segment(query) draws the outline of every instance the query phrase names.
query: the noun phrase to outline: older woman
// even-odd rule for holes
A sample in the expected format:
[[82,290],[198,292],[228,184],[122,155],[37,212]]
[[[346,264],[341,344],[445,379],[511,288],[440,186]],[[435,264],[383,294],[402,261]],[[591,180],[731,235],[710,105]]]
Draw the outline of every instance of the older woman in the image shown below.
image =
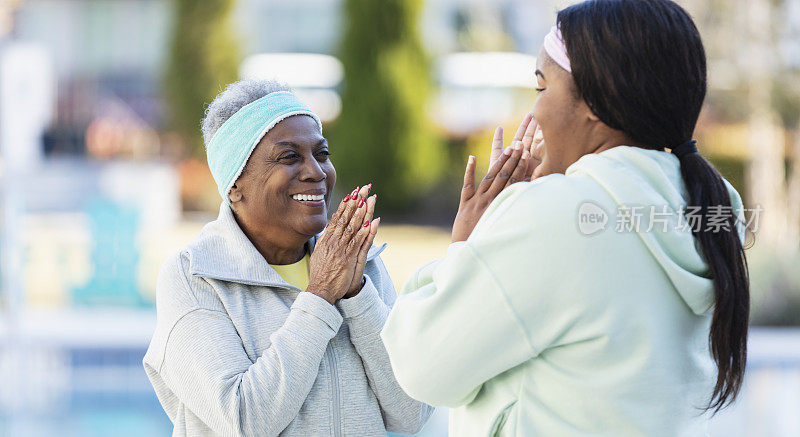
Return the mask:
[[368,196],[370,185],[350,191],[327,223],[327,206],[337,177],[318,117],[286,88],[272,81],[243,81],[232,84],[210,104],[203,126],[209,166],[223,200],[218,218],[204,227],[196,240],[164,262],[157,284],[157,327],[143,364],[161,403],[174,425],[173,435],[251,435],[344,436],[418,432],[433,409],[407,396],[396,382],[379,334],[395,298],[395,290],[379,255],[383,248],[371,246],[381,219],[372,220],[377,195]]
[[[691,138],[706,93],[706,61],[700,35],[688,13],[670,0],[589,0],[559,11],[557,23],[544,40],[535,71],[540,93],[532,110],[544,139],[532,152],[539,162],[529,183],[518,183],[500,192],[495,181],[485,179],[477,189],[473,185],[474,158],[470,160],[451,245],[443,259],[421,267],[408,281],[385,326],[383,337],[399,382],[414,397],[432,404],[451,406],[451,435],[500,436],[705,436],[709,410],[716,411],[733,401],[742,385],[746,358],[749,288],[743,240],[741,196],[699,153]],[[494,166],[508,166],[506,176],[526,151],[508,149]],[[518,137],[525,149],[532,146],[535,122]]]

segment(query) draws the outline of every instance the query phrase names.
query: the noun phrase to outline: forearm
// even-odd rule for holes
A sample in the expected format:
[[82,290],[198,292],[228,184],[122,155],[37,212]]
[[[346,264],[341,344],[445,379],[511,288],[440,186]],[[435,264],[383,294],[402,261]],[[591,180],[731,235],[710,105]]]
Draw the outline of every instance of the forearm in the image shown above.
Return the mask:
[[407,283],[402,294],[395,303],[381,334],[386,349],[391,359],[395,375],[402,387],[412,396],[433,405],[455,407],[467,404],[474,399],[484,382],[530,358],[535,355],[525,331],[493,274],[482,260],[477,257],[468,242],[452,243],[444,260],[420,268]]
[[432,413],[434,408],[407,395],[399,385],[393,374],[388,355],[379,335],[375,337],[359,339],[356,349],[361,357],[369,383],[380,405],[387,431],[408,434],[414,434],[420,431]]
[[283,326],[270,335],[270,345],[255,362],[251,362],[242,349],[235,328],[214,330],[208,318],[185,318],[181,325],[176,325],[175,339],[183,339],[170,348],[163,373],[168,384],[186,406],[218,433],[228,435],[277,435],[295,418],[312,387],[329,340],[334,336],[342,320],[337,310],[318,297],[302,293],[295,302]]

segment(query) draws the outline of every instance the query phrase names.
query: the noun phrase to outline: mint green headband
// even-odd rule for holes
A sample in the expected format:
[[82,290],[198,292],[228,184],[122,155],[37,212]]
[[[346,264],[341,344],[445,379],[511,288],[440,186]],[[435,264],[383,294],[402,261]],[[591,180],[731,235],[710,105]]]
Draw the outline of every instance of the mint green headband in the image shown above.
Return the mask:
[[209,167],[223,201],[229,204],[228,194],[231,188],[242,172],[251,154],[264,135],[282,120],[292,115],[309,115],[316,121],[321,133],[322,127],[319,117],[314,113],[292,93],[287,91],[280,91],[271,93],[241,108],[228,119],[216,132],[206,148],[207,159]]

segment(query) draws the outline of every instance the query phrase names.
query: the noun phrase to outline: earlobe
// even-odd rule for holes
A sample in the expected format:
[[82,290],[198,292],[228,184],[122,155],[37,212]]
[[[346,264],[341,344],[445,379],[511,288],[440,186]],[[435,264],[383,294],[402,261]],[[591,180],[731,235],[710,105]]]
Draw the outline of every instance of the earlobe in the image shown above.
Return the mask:
[[599,122],[600,120],[599,118],[591,109],[586,103],[587,102],[583,101],[582,106],[586,115],[587,119],[591,122]]
[[242,200],[242,193],[238,188],[235,183],[231,188],[231,189],[228,195],[229,199],[230,202],[233,203],[238,202]]

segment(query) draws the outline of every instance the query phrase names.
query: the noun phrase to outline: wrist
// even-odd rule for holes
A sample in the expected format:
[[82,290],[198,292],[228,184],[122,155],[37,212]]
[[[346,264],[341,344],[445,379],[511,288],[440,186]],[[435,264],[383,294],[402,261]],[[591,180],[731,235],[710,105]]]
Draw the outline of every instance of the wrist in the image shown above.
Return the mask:
[[355,289],[351,290],[342,297],[344,298],[350,298],[356,296],[363,288],[366,283],[366,277],[362,274],[362,279],[360,285]]
[[306,288],[306,290],[305,291],[316,295],[321,298],[325,300],[332,305],[334,305],[335,301],[333,297],[322,291],[317,289],[317,287],[310,285]]

